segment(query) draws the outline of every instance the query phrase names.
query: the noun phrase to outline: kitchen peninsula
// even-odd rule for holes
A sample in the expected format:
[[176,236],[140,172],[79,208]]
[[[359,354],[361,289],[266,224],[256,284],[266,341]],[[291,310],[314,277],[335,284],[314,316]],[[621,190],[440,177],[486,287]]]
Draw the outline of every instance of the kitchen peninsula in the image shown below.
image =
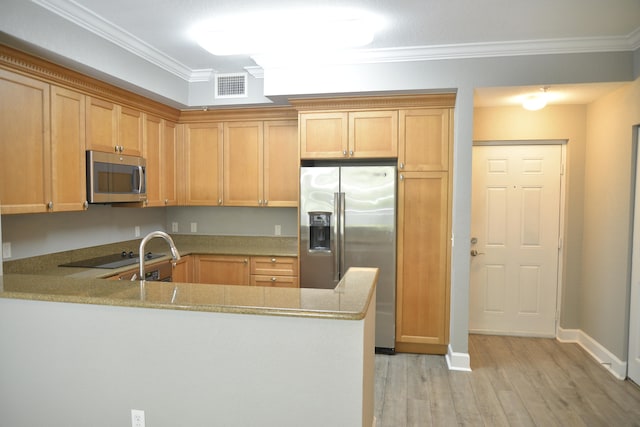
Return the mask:
[[378,269],[351,269],[334,290],[104,280],[50,275],[6,274],[0,277],[0,338],[4,345],[0,358],[0,411],[4,424],[15,426],[48,425],[129,425],[132,409],[144,410],[148,426],[198,425],[371,426],[373,422],[375,287]]

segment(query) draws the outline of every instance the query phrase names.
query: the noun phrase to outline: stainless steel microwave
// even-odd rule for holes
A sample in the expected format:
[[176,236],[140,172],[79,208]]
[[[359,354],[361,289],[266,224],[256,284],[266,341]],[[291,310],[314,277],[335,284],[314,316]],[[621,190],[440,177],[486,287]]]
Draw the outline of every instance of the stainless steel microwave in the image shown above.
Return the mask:
[[147,200],[146,189],[146,160],[141,157],[124,155],[116,153],[110,153],[88,150],[86,154],[87,164],[87,196],[89,203],[141,202]]

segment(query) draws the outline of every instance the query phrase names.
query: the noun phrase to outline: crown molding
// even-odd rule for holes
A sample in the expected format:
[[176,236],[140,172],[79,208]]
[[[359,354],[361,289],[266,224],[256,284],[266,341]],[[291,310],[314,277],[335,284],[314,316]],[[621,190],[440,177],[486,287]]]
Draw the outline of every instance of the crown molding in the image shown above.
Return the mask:
[[[401,62],[414,62],[434,60],[462,59],[533,55],[633,51],[640,48],[640,27],[626,36],[608,37],[596,37],[526,40],[499,42],[450,44],[396,48],[368,49],[350,51],[334,57],[278,57],[263,55],[256,55],[252,57],[262,68],[279,68],[301,64],[314,65],[348,65]],[[203,70],[192,69],[171,57],[118,26],[71,0],[31,0],[36,4],[93,33],[131,53],[189,82],[200,82],[210,80],[215,71],[211,69]],[[263,78],[260,69],[248,70],[256,78]]]
[[196,70],[193,70],[116,25],[71,0],[31,0],[36,4],[94,34],[151,63],[189,82]]
[[303,98],[290,98],[289,103],[298,111],[348,110],[394,109],[401,108],[412,108],[416,107],[429,108],[451,108],[455,105],[456,93],[430,93],[428,94],[418,94],[383,96],[347,96]]

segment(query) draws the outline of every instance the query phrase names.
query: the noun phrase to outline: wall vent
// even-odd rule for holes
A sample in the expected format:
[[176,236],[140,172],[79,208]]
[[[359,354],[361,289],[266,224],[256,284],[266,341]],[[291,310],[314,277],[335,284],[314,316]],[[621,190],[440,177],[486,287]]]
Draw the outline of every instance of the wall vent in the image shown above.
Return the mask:
[[235,98],[246,97],[248,96],[247,89],[247,73],[229,73],[227,74],[216,74],[215,83],[216,90],[215,97],[218,98]]

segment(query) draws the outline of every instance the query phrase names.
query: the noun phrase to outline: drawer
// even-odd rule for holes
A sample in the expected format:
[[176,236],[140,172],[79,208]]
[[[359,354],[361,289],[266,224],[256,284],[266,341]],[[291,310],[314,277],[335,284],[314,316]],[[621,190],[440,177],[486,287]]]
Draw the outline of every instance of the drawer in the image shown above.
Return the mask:
[[251,275],[251,285],[254,286],[283,287],[295,288],[299,287],[298,280],[298,276],[280,276],[258,275]]
[[296,257],[251,257],[251,274],[254,275],[283,276],[298,276],[298,266]]

